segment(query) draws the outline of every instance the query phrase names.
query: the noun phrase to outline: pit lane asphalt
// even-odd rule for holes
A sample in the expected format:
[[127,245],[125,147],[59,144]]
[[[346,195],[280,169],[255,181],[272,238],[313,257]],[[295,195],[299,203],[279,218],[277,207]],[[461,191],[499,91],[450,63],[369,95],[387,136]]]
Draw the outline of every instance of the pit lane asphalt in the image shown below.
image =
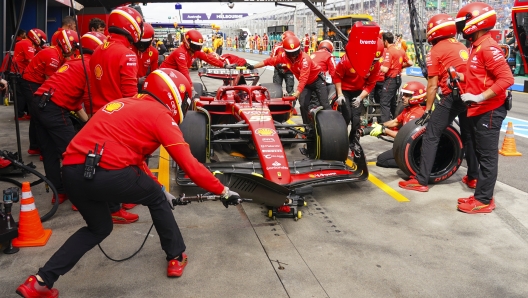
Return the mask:
[[[129,261],[115,263],[107,260],[97,248],[87,253],[75,267],[55,284],[64,297],[385,297],[527,297],[528,259],[528,205],[526,192],[500,177],[510,168],[503,168],[503,157],[496,189],[497,210],[490,214],[468,215],[456,211],[456,199],[473,193],[459,181],[465,173],[464,167],[444,183],[433,186],[428,193],[417,193],[399,189],[397,183],[402,177],[401,171],[368,166],[371,174],[406,197],[410,202],[398,202],[369,181],[316,188],[306,207],[302,207],[304,217],[296,222],[291,218],[268,219],[266,207],[253,203],[226,209],[217,202],[196,203],[177,207],[174,213],[186,241],[189,264],[182,278],[170,279],[165,277],[166,262],[155,231],[151,232],[143,250]],[[70,235],[85,224],[80,215],[70,209],[70,203],[66,201],[44,226],[54,231],[46,247],[23,248],[15,255],[0,254],[0,297],[17,297],[14,290],[29,274],[33,274]],[[112,234],[101,244],[112,257],[120,258],[128,256],[138,248],[152,222],[146,207],[139,206],[132,210],[140,215],[140,221],[130,225],[116,225]],[[15,151],[13,107],[0,106],[0,149]],[[378,154],[390,148],[390,144],[368,137],[361,140],[368,160],[373,162]],[[50,196],[40,184],[32,189],[41,216],[50,209]],[[26,154],[28,122],[21,124],[24,162],[33,161],[43,173],[42,163]],[[520,167],[519,176],[525,176],[525,156],[509,160]],[[173,195],[182,191],[174,184],[174,172],[169,173]],[[523,139],[516,138],[518,150],[528,155]],[[272,71],[266,70],[261,81],[271,82]],[[300,158],[297,149],[288,149],[293,158]],[[260,60],[258,55],[240,54],[250,59]],[[156,170],[159,166],[154,157],[149,165]],[[0,188],[4,189],[12,185],[0,182]],[[15,218],[18,218],[18,208],[15,204]],[[186,189],[187,194],[199,191]],[[232,158],[223,154],[224,159]]]

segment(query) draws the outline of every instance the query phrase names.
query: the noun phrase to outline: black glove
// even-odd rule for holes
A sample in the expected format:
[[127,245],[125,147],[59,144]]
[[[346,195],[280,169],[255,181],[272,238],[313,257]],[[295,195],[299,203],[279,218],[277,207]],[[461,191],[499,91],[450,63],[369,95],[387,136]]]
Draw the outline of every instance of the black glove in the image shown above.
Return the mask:
[[429,120],[431,113],[431,112],[432,111],[429,110],[425,111],[421,118],[416,121],[415,123],[418,125],[422,126],[426,124]]
[[255,69],[254,66],[255,65],[247,64],[246,63],[246,68],[250,70],[254,70]]
[[370,134],[373,129],[373,127],[366,127],[362,129],[361,130],[361,136],[366,136],[370,135]]
[[229,205],[233,205],[233,206],[237,205],[242,201],[239,194],[233,191],[229,190],[229,188],[225,187],[224,191],[221,198],[221,202],[227,209]]

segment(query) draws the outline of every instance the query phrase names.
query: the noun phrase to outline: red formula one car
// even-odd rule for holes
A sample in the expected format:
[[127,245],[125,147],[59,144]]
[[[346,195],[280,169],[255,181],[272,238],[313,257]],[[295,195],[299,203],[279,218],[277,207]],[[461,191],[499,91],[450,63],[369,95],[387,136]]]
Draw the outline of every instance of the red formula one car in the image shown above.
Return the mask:
[[[244,197],[263,203],[269,207],[269,216],[291,216],[298,220],[303,214],[296,208],[305,204],[305,196],[311,194],[313,186],[362,181],[368,179],[368,171],[362,148],[357,148],[349,158],[347,128],[341,114],[332,110],[321,110],[316,113],[313,127],[288,121],[291,117],[293,97],[283,97],[281,86],[270,84],[257,85],[259,77],[258,71],[240,67],[235,70],[221,69],[200,69],[199,76],[224,80],[224,86],[219,87],[215,92],[203,91],[203,85],[194,83],[194,88],[201,96],[194,98],[193,111],[188,111],[184,120],[180,127],[195,157],[213,172],[221,172],[227,185]],[[244,154],[248,158],[226,161],[221,161],[215,149],[225,149],[226,146]],[[287,156],[286,152],[300,143],[305,144],[309,153],[296,159],[292,156]],[[195,186],[185,174],[179,170],[177,177],[177,183],[182,186]]]

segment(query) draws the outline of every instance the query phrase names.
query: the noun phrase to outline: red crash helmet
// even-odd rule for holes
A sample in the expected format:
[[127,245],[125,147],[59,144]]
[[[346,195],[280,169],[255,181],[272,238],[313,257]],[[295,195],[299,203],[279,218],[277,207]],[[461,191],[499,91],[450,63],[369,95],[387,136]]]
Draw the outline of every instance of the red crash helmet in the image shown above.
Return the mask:
[[144,23],[144,28],[143,35],[141,39],[137,44],[136,42],[136,48],[141,52],[143,52],[147,50],[150,46],[154,37],[154,29],[151,24],[147,23]]
[[454,18],[446,14],[438,14],[430,18],[427,25],[427,41],[432,44],[442,39],[451,38],[456,36],[457,31],[455,22]]
[[183,39],[185,47],[193,51],[199,51],[202,49],[203,43],[203,37],[201,33],[199,31],[195,30],[189,30],[189,31],[185,33],[184,39]]
[[136,10],[129,7],[122,6],[116,8],[112,10],[108,18],[108,32],[123,35],[127,37],[131,43],[136,43],[140,41],[142,37],[143,33],[144,22],[142,17],[140,13]]
[[282,38],[280,38],[284,41],[287,37],[295,36],[295,34],[291,31],[286,31],[282,34]]
[[79,48],[79,38],[77,32],[70,30],[66,29],[66,30],[59,31],[59,33],[57,37],[57,46],[62,49],[63,53],[67,56],[71,54],[77,49]]
[[47,43],[47,37],[45,33],[41,30],[37,28],[36,28],[29,30],[27,33],[27,37],[32,41],[35,46],[41,47],[45,44]]
[[461,8],[458,13],[456,19],[456,23],[457,31],[462,33],[464,38],[471,41],[471,35],[476,32],[483,30],[492,29],[495,25],[497,20],[497,16],[495,10],[489,5],[485,3],[481,2],[473,2]]
[[408,101],[410,105],[414,105],[422,103],[425,101],[426,93],[426,86],[421,83],[417,81],[411,81],[407,83],[402,86],[401,91],[402,96],[404,95],[411,96],[411,97]]
[[190,83],[184,75],[174,69],[164,68],[156,70],[149,74],[145,80],[142,91],[141,92],[151,95],[164,104],[171,112],[173,119],[177,124],[181,124],[188,109],[191,105],[192,87]]
[[290,36],[283,40],[283,48],[287,57],[291,60],[294,61],[300,56],[300,52],[301,48],[300,40],[295,36]]
[[82,36],[81,39],[82,48],[84,53],[91,54],[97,47],[105,42],[107,38],[104,34],[97,32],[88,32]]
[[382,39],[380,37],[377,41],[377,47],[374,59],[373,63],[374,62],[376,62],[380,60],[383,55],[384,51],[384,44]]
[[325,40],[321,41],[318,47],[318,50],[325,49],[331,53],[333,53],[334,47],[332,42],[328,40]]

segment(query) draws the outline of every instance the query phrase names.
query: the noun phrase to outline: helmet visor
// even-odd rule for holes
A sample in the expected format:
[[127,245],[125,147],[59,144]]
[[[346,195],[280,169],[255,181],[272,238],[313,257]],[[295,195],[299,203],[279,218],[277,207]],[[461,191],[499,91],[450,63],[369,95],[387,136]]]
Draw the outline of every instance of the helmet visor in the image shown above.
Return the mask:
[[189,42],[190,49],[194,51],[200,51],[202,48],[202,44],[200,44],[190,41],[192,42]]
[[185,117],[186,113],[191,105],[192,104],[192,100],[191,100],[186,91],[185,96],[182,100],[180,108],[181,108],[182,116]]
[[455,20],[456,28],[458,33],[462,33],[463,30],[466,25],[466,21],[471,17],[471,14],[468,13],[466,16],[458,18]]
[[294,60],[298,58],[300,54],[300,46],[299,49],[298,49],[294,51],[288,52],[290,51],[285,51],[286,55],[289,59]]

